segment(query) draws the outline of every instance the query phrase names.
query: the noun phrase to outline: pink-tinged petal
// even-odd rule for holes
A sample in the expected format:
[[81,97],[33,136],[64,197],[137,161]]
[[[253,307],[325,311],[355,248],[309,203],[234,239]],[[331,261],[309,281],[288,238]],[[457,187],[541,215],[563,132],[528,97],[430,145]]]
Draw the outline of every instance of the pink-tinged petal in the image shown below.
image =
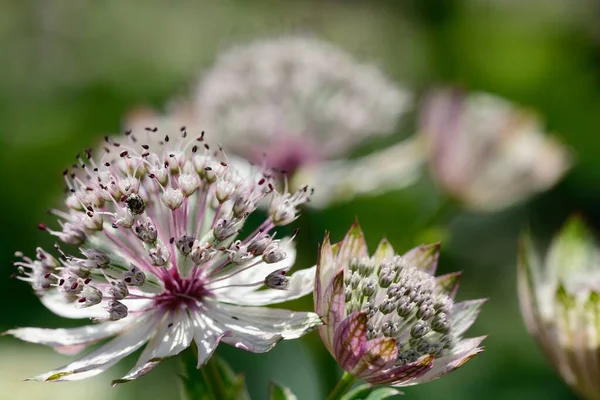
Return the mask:
[[436,288],[440,291],[438,292],[444,294],[454,299],[458,291],[459,285],[459,279],[463,272],[453,272],[455,273],[450,273],[436,277]]
[[390,242],[385,238],[380,241],[380,242],[375,252],[372,257],[375,263],[375,264],[379,264],[385,259],[391,259],[395,254],[394,250]]
[[453,331],[452,331],[455,336],[461,336],[475,321],[481,310],[482,306],[488,299],[478,299],[476,300],[471,300],[460,302],[455,304],[452,311]]
[[272,328],[269,330],[246,323],[240,316],[243,311],[243,307],[239,307],[242,311],[234,311],[233,315],[228,309],[228,313],[216,308],[212,308],[204,315],[200,312],[198,312],[199,317],[196,322],[196,328],[195,341],[199,351],[198,366],[207,361],[216,347],[219,341],[243,350],[255,353],[263,353],[269,351],[279,342],[285,338],[282,335],[279,331]]
[[447,190],[460,189],[465,181],[472,178],[464,175],[469,172],[472,161],[464,154],[467,146],[463,121],[465,95],[457,89],[449,88],[434,91],[427,95],[421,111],[419,127],[419,133],[425,140],[430,152],[431,165],[434,175]]
[[483,348],[479,346],[486,336],[465,339],[458,343],[453,350],[452,354],[436,359],[432,368],[426,373],[415,379],[408,384],[417,384],[426,382],[437,379],[461,367],[462,366],[475,356],[483,351]]
[[365,352],[367,340],[366,336],[367,328],[367,315],[362,312],[354,312],[341,322],[341,324],[335,329],[334,340],[335,357],[341,367],[348,371],[352,371]]
[[320,245],[319,250],[315,283],[315,293],[314,298],[315,312],[320,315],[324,313],[322,307],[323,295],[333,276],[338,273],[334,258],[333,251],[330,241],[329,233],[326,231],[323,243]]
[[205,301],[203,311],[206,323],[210,329],[218,333],[226,333],[221,341],[252,352],[264,352],[270,350],[278,341],[298,338],[311,331],[318,325],[323,323],[317,314],[308,312],[298,312],[275,308],[239,306],[210,301]]
[[41,344],[49,346],[64,354],[74,354],[84,348],[88,345],[100,340],[113,336],[121,331],[128,325],[132,323],[130,319],[117,321],[84,326],[76,328],[64,329],[24,328],[19,328],[7,331],[3,334],[11,335],[17,338],[28,342]]
[[365,351],[360,360],[351,372],[355,376],[361,379],[365,379],[383,370],[392,368],[397,359],[397,353],[396,340],[393,338],[384,337],[374,339],[367,342]]
[[194,328],[192,320],[185,311],[179,310],[178,311],[167,313],[159,323],[157,331],[150,340],[133,369],[128,372],[124,377],[112,382],[113,386],[137,379],[151,371],[161,361],[165,359],[178,354],[189,346],[194,335]]
[[[536,293],[536,285],[540,284],[542,271],[541,263],[534,248],[533,242],[530,234],[527,232],[521,236],[519,244],[517,278],[517,284],[520,303],[521,311],[529,332],[539,337],[542,333],[539,328],[543,325],[540,313],[540,305]],[[543,342],[543,346],[547,345]]]
[[436,244],[421,245],[412,249],[403,255],[403,257],[408,263],[425,272],[434,275],[436,270],[439,257],[440,243],[434,243]]
[[195,313],[193,324],[194,326],[194,334],[193,339],[196,345],[197,351],[197,368],[201,367],[211,358],[219,343],[230,332],[222,332],[215,329],[212,324],[212,321],[206,317],[200,312]]
[[368,257],[368,250],[363,231],[360,227],[358,221],[355,221],[346,235],[340,244],[339,250],[336,258],[338,263],[344,266],[349,264],[352,259]]
[[434,356],[425,356],[413,363],[408,364],[392,368],[370,377],[366,380],[372,384],[377,384],[399,386],[406,386],[405,383],[418,378],[422,376],[432,369],[434,362]]
[[239,330],[232,333],[228,332],[222,335],[220,339],[222,342],[243,350],[254,353],[264,353],[270,351],[278,343],[285,339],[279,334],[268,332],[244,332]]
[[324,326],[319,326],[319,332],[324,344],[335,358],[333,342],[334,344],[334,334],[335,330],[346,316],[345,304],[344,281],[344,271],[340,271],[333,279],[327,288],[323,297],[322,314],[318,314],[323,318]]
[[118,336],[109,342],[90,353],[65,366],[49,372],[29,379],[49,382],[70,381],[85,379],[102,373],[139,348],[154,334],[156,327],[156,318],[148,318],[138,322],[128,330],[126,334]]
[[65,355],[69,355],[72,356],[77,354],[84,350],[89,345],[85,344],[79,344],[81,345],[64,346],[54,347],[54,349],[57,353]]

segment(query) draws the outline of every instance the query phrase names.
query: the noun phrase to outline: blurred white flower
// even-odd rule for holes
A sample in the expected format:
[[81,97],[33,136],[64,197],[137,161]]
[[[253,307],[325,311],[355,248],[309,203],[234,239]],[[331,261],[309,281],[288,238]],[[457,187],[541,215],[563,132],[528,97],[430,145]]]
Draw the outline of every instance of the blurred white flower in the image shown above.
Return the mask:
[[522,313],[529,332],[535,337],[551,363],[557,369],[564,380],[584,399],[596,400],[600,398],[600,366],[598,362],[598,353],[600,349],[600,248],[584,223],[579,218],[572,218],[553,241],[543,262],[539,259],[529,235],[525,235],[522,239],[518,262],[518,287]]
[[[324,201],[316,203],[325,206],[329,200],[338,200],[334,195],[348,190],[348,184],[341,182],[342,188],[337,187],[338,180],[328,177],[330,170],[337,176],[336,168],[330,169],[327,161],[345,159],[359,145],[376,136],[389,135],[394,131],[399,120],[410,108],[411,97],[408,91],[399,88],[376,67],[359,63],[348,54],[322,41],[305,37],[281,37],[252,43],[234,48],[222,54],[212,68],[204,74],[198,86],[195,101],[196,113],[226,149],[258,163],[266,162],[270,166],[283,170],[290,176],[297,174],[304,179],[326,181],[320,194]],[[412,166],[407,173],[402,168],[395,173],[398,179],[390,183],[394,186],[404,186],[408,180],[402,175],[414,173]],[[378,176],[378,167],[389,168],[383,162],[372,165],[363,171],[374,177]],[[359,168],[363,159],[349,165]],[[357,190],[361,184],[355,184],[350,190]]]
[[340,160],[325,161],[302,168],[292,176],[291,187],[298,187],[305,185],[318,188],[314,193],[309,204],[314,207],[320,208],[326,206],[333,201],[337,202],[348,201],[358,195],[380,195],[390,190],[403,188],[412,184],[419,178],[421,167],[425,159],[424,154],[424,146],[418,138],[414,137],[355,160]]
[[482,93],[477,93],[466,96],[457,91],[447,89],[435,92],[428,98],[422,111],[420,134],[425,140],[429,155],[432,174],[441,186],[471,209],[482,211],[492,211],[504,208],[524,200],[538,192],[548,189],[568,170],[571,164],[567,150],[554,138],[545,134],[538,119],[533,115],[501,98]]

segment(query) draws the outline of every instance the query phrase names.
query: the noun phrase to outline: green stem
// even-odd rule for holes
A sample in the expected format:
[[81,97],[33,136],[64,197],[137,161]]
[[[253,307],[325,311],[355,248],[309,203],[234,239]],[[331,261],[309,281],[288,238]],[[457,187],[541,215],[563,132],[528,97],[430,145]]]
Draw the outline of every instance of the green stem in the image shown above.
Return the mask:
[[356,379],[353,375],[345,371],[340,380],[336,386],[326,399],[329,400],[340,400],[343,395],[352,387]]

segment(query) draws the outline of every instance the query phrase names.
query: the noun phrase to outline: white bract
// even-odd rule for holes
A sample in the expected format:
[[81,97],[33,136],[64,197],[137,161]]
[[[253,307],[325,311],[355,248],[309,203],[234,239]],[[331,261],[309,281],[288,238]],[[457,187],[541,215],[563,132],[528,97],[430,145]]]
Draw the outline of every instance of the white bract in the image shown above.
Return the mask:
[[[44,344],[63,352],[74,353],[95,342],[115,336],[112,340],[68,365],[32,378],[45,381],[79,380],[99,374],[147,343],[135,367],[115,384],[135,379],[149,372],[161,360],[179,353],[195,342],[198,352],[198,366],[204,365],[221,341],[252,352],[268,352],[279,340],[297,338],[322,322],[316,314],[261,307],[301,297],[313,291],[314,267],[286,276],[296,257],[292,238],[276,239],[272,229],[293,222],[299,216],[297,207],[308,201],[311,192],[305,187],[294,193],[279,193],[272,181],[272,174],[258,169],[240,174],[220,150],[213,152],[203,141],[203,136],[190,139],[185,128],[179,128],[175,139],[151,126],[139,132],[128,130],[123,141],[106,138],[106,151],[99,157],[93,157],[90,150],[79,156],[73,170],[65,171],[64,176],[69,192],[66,211],[52,210],[59,218],[60,228],[55,230],[41,224],[41,228],[67,244],[79,247],[81,255],[69,255],[56,244],[57,257],[38,247],[35,259],[18,253],[19,278],[30,283],[44,305],[59,315],[71,318],[90,318],[94,324],[72,329],[19,328],[6,332],[25,341]],[[271,205],[268,218],[253,231],[240,236],[245,220],[263,201]],[[161,140],[144,142],[143,135],[161,135]]]

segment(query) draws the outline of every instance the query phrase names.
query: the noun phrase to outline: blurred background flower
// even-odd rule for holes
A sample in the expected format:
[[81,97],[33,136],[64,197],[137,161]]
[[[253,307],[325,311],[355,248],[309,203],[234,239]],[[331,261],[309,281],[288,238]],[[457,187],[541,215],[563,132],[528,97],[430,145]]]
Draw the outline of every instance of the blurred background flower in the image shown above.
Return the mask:
[[323,160],[342,157],[349,154],[353,147],[377,135],[392,133],[400,117],[410,108],[410,93],[399,88],[376,67],[359,63],[348,54],[327,43],[313,38],[291,36],[257,41],[235,47],[221,54],[212,68],[202,75],[196,94],[196,110],[226,148],[230,148],[258,163],[266,156],[268,165],[292,173],[302,166]]
[[579,218],[574,217],[566,223],[561,232],[553,239],[545,259],[540,260],[530,236],[525,234],[522,240],[519,258],[518,283],[522,312],[529,331],[538,341],[550,361],[559,372],[562,377],[583,399],[600,399],[600,384],[598,380],[600,373],[597,356],[600,345],[600,299],[598,278],[600,277],[600,249],[590,231]]
[[447,191],[472,209],[482,211],[493,211],[512,205],[552,186],[571,165],[567,151],[556,139],[545,134],[538,119],[526,110],[522,110],[503,99],[484,93],[464,94],[456,90],[446,89],[431,93],[423,107],[421,124],[418,129],[428,148],[431,169],[435,180]]
[[[125,117],[135,106],[158,110],[156,116],[173,116],[170,102],[192,92],[199,73],[212,67],[219,55],[232,47],[271,37],[303,35],[325,41],[360,60],[378,66],[392,82],[411,88],[419,105],[426,90],[435,85],[460,85],[466,92],[491,92],[515,104],[527,105],[545,120],[544,130],[555,133],[574,156],[575,165],[554,187],[493,215],[456,210],[442,227],[434,217],[445,198],[435,183],[424,177],[406,189],[373,196],[362,196],[324,209],[304,212],[298,242],[298,268],[314,266],[318,243],[328,229],[334,242],[339,241],[357,215],[372,249],[384,235],[400,249],[443,239],[439,273],[464,270],[458,299],[490,297],[485,310],[471,330],[473,337],[489,333],[485,355],[470,361],[470,365],[440,380],[404,390],[413,399],[447,398],[464,400],[529,398],[574,399],[569,387],[557,376],[521,322],[515,286],[515,258],[518,233],[523,225],[530,224],[542,241],[552,234],[573,211],[579,211],[593,227],[600,228],[600,159],[597,155],[600,141],[596,131],[600,123],[599,35],[595,19],[599,5],[593,0],[508,0],[464,0],[391,2],[312,0],[302,2],[187,0],[78,1],[10,1],[0,4],[0,141],[0,174],[5,190],[0,199],[2,222],[7,234],[0,245],[0,260],[7,278],[12,272],[13,251],[34,242],[49,247],[54,242],[37,231],[37,224],[46,219],[47,204],[57,204],[64,188],[59,172],[73,162],[72,155],[98,142],[105,133],[121,131]],[[246,374],[252,396],[266,398],[269,378],[287,386],[301,399],[321,398],[338,378],[339,370],[314,333],[301,340],[281,343],[270,353],[250,356],[228,347],[216,351],[231,362],[235,370]],[[22,326],[74,326],[73,321],[56,321],[28,291],[25,283],[0,278],[0,297],[5,305],[0,330]],[[158,366],[155,377],[96,394],[121,398],[165,398],[176,392],[176,365],[166,362]],[[377,137],[354,149],[350,159],[357,159],[405,139],[415,133],[414,112],[409,112],[391,135]],[[75,399],[60,385],[44,385],[45,398]],[[0,366],[1,377],[20,370],[17,361]],[[114,371],[114,377],[122,376],[136,359],[128,359]],[[299,311],[311,306],[308,298],[285,306]],[[14,390],[38,390],[35,383],[17,382]],[[17,341],[4,337],[5,346],[16,346]],[[41,372],[56,363],[49,362],[33,372]]]

